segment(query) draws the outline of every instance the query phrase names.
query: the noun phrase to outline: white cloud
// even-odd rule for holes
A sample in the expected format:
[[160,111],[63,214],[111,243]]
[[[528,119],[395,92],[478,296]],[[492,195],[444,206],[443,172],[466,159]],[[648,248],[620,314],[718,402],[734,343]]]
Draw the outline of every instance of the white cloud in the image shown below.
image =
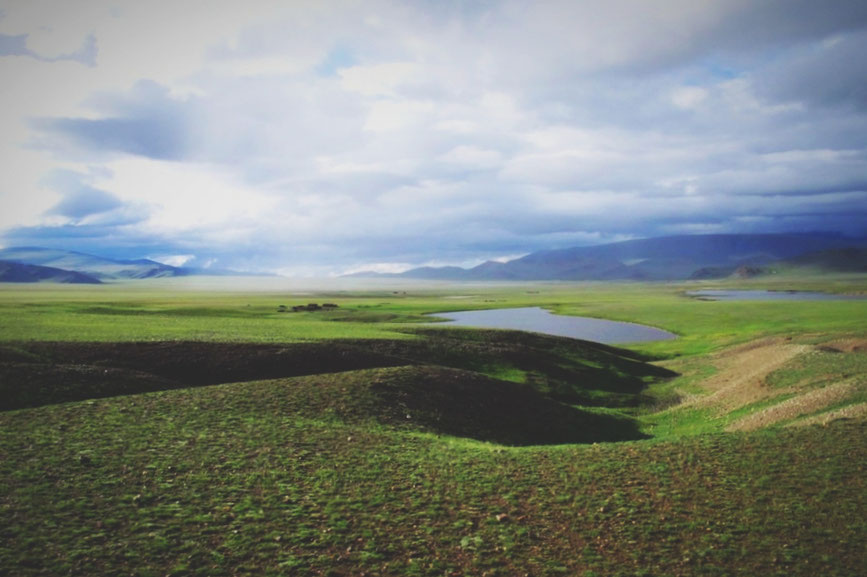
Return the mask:
[[150,232],[163,237],[176,233],[186,234],[191,231],[216,232],[226,241],[258,220],[267,218],[268,212],[274,209],[277,199],[237,182],[230,172],[207,165],[180,164],[166,161],[129,157],[110,163],[111,174],[94,180],[94,184],[115,194],[125,202],[146,206],[151,214],[140,226]]
[[376,132],[390,132],[418,128],[423,125],[435,108],[434,103],[429,101],[411,101],[381,100],[371,103],[364,127],[365,131]]
[[400,273],[415,267],[413,264],[409,263],[375,262],[362,264],[364,265],[353,266],[343,270],[341,274],[352,274],[362,272],[393,273]]
[[148,256],[149,259],[171,266],[178,267],[182,267],[187,263],[195,259],[195,255],[191,254],[173,254],[171,255],[164,255]]
[[677,107],[685,109],[694,109],[700,106],[708,97],[708,90],[704,88],[695,86],[685,86],[677,88],[672,91],[671,96],[672,101]]
[[440,157],[440,161],[472,169],[483,169],[497,167],[502,163],[502,155],[499,151],[472,146],[460,145],[450,150],[445,154]]
[[[119,199],[123,207],[79,219],[77,226],[103,227],[126,245],[142,242],[144,254],[219,259],[219,265],[323,272],[362,266],[396,267],[433,261],[470,262],[572,243],[590,243],[673,231],[802,226],[815,210],[810,226],[863,231],[866,217],[857,208],[867,180],[867,118],[859,85],[867,13],[860,2],[820,3],[614,0],[603,4],[584,2],[405,3],[389,1],[217,3],[197,0],[168,4],[113,0],[66,3],[37,0],[4,6],[0,34],[25,36],[29,54],[1,55],[0,136],[0,231],[71,223],[50,211],[64,198],[44,177],[62,168],[88,177],[87,184]],[[54,60],[84,47],[93,35],[96,61]]]
[[355,66],[337,71],[341,81],[341,87],[345,90],[367,96],[395,96],[397,91],[401,86],[418,78],[417,65],[409,62],[391,62],[365,66]]

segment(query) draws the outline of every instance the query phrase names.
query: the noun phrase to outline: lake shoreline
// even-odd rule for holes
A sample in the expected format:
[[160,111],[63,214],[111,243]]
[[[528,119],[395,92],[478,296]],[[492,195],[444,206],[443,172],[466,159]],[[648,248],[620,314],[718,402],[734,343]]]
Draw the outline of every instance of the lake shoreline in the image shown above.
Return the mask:
[[608,344],[619,344],[671,340],[677,338],[676,334],[658,328],[631,322],[615,321],[589,317],[558,315],[540,307],[520,307],[514,308],[491,309],[437,313],[428,316],[446,320],[449,326],[496,329],[519,330]]
[[791,290],[739,289],[706,289],[684,292],[685,296],[698,300],[712,301],[716,302],[723,301],[840,301],[865,300],[867,296],[829,293],[814,291]]

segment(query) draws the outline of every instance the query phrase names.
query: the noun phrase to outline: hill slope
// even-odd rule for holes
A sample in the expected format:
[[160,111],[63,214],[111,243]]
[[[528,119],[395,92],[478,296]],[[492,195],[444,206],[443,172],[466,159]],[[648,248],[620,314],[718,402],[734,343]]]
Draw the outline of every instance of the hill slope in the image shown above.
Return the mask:
[[466,331],[443,329],[425,329],[417,332],[425,338],[410,340],[357,340],[272,345],[245,343],[170,342],[86,343],[31,342],[0,346],[0,410],[167,389],[409,365],[423,365],[462,370],[526,384],[544,396],[566,403],[614,407],[635,406],[644,400],[640,393],[649,383],[675,374],[645,362],[635,353],[595,343],[509,331]]
[[435,366],[405,366],[400,367],[318,375],[263,383],[248,393],[272,396],[271,406],[285,407],[288,413],[309,418],[336,418],[347,424],[373,423],[403,430],[429,432],[516,446],[635,440],[646,437],[638,431],[635,421],[626,417],[595,413],[565,405],[546,397],[530,386],[491,378],[474,372]]

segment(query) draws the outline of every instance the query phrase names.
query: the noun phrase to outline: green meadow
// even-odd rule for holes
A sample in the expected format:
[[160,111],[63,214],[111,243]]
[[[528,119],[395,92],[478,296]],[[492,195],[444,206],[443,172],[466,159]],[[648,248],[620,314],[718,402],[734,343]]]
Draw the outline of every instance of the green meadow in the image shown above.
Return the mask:
[[[866,294],[864,275],[815,276],[709,283],[374,283],[282,286],[274,279],[216,286],[182,280],[144,281],[89,287],[0,285],[0,574],[20,575],[811,575],[859,576],[867,564],[867,418],[867,301],[709,302],[684,295],[702,288],[761,288]],[[612,346],[521,332],[450,328],[425,316],[434,312],[541,305],[553,312],[648,324],[678,334],[677,340]],[[310,303],[338,305],[323,310],[291,312],[291,307]]]
[[[724,283],[618,283],[546,283],[526,284],[484,283],[461,285],[440,284],[435,288],[410,282],[393,287],[384,281],[379,288],[328,290],[315,287],[301,290],[274,290],[274,279],[265,279],[268,290],[223,290],[177,281],[130,282],[104,286],[39,285],[22,289],[14,285],[0,285],[0,340],[53,340],[102,341],[177,340],[255,342],[293,342],[347,338],[402,338],[402,327],[431,320],[423,315],[437,312],[529,306],[542,306],[556,313],[634,322],[659,327],[680,335],[678,340],[639,347],[660,355],[690,355],[773,334],[856,333],[862,330],[866,302],[708,302],[683,297],[686,291],[728,286]],[[768,287],[774,290],[817,290],[855,294],[867,294],[867,284],[860,275],[821,279],[739,282],[737,288]],[[278,308],[316,301],[338,303],[339,309],[325,312],[281,313]]]

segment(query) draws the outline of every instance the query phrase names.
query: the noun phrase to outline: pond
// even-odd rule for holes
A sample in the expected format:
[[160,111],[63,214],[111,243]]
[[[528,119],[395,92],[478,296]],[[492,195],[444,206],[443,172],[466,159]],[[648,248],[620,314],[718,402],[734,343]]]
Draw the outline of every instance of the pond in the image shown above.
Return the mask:
[[700,290],[687,292],[688,296],[695,297],[706,300],[733,301],[806,301],[829,300],[864,300],[866,296],[832,294],[828,293],[805,291],[781,291],[759,290]]
[[657,341],[675,339],[676,335],[660,329],[639,324],[573,316],[556,315],[539,307],[499,309],[453,312],[429,315],[434,317],[448,319],[451,326],[520,330],[585,340],[608,344]]

